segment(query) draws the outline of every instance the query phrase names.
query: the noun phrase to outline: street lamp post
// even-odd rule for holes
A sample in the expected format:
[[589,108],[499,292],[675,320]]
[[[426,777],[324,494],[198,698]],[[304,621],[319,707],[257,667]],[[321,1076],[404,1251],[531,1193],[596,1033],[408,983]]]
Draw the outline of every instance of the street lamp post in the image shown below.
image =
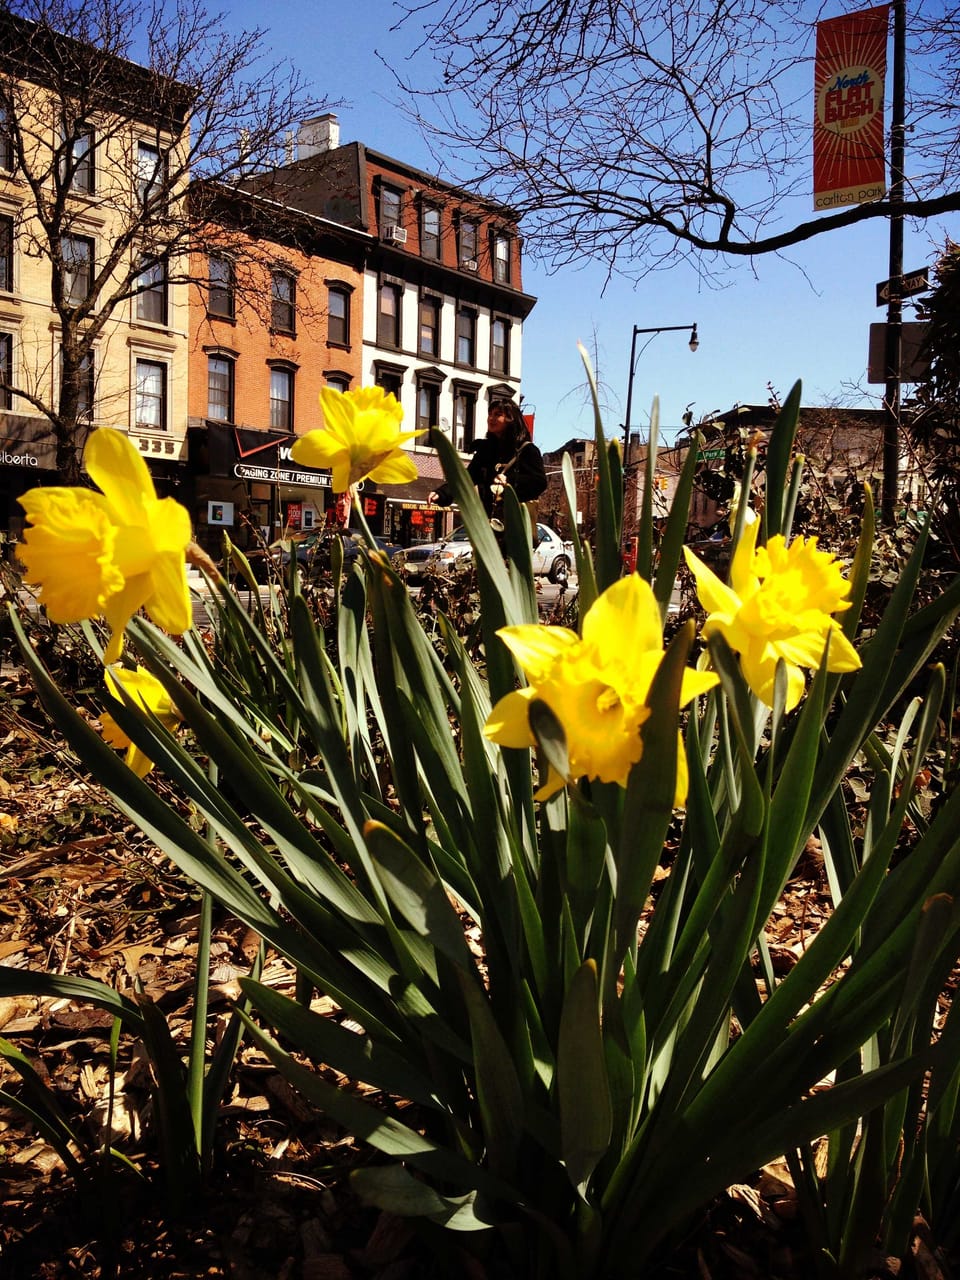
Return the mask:
[[623,428],[623,461],[625,469],[628,461],[634,379],[636,362],[636,342],[638,335],[645,334],[655,335],[664,332],[690,330],[690,336],[688,344],[691,352],[698,350],[699,342],[696,321],[692,325],[666,326],[643,328],[634,326],[632,333],[628,384],[625,417]]
[[689,329],[690,333],[688,344],[691,352],[695,352],[699,345],[697,325],[694,321],[693,325],[644,327],[633,326],[631,343],[630,362],[625,417],[623,428],[623,506],[621,536],[621,544],[624,549],[628,546],[628,526],[627,512],[629,485],[629,470],[628,472],[634,376],[637,359],[636,344],[637,336],[643,334],[656,335],[663,332],[684,331]]

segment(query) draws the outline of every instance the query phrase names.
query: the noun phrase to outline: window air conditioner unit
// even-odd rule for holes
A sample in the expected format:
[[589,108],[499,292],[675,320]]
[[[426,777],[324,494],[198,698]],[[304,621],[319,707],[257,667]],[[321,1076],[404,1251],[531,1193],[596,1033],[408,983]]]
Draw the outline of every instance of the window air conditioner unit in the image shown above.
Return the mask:
[[398,244],[406,244],[407,240],[407,233],[406,229],[398,225],[386,225],[383,232],[383,237],[386,241]]
[[476,273],[478,270],[478,261],[475,259],[464,259],[460,264],[462,269],[471,273]]

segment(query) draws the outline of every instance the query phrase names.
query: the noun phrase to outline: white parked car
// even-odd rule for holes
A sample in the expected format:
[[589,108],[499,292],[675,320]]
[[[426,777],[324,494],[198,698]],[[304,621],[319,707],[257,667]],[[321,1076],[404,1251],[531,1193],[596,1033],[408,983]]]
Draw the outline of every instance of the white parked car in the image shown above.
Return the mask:
[[[472,556],[472,546],[463,526],[457,526],[446,540],[432,544],[424,544],[410,548],[406,551],[405,562],[408,576],[418,576],[426,568],[443,569]],[[557,583],[566,581],[572,565],[572,547],[570,543],[565,543],[553,529],[538,522],[538,544],[532,555],[534,575],[547,576],[551,582]]]

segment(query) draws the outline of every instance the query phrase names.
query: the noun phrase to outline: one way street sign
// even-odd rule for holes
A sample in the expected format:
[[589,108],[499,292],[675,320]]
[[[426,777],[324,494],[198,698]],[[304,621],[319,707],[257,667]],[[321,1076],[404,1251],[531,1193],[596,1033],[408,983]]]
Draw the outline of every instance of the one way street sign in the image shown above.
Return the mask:
[[[916,271],[901,276],[901,284],[900,297],[904,298],[929,291],[928,268],[925,267]],[[876,284],[876,305],[880,306],[889,303],[891,279]]]

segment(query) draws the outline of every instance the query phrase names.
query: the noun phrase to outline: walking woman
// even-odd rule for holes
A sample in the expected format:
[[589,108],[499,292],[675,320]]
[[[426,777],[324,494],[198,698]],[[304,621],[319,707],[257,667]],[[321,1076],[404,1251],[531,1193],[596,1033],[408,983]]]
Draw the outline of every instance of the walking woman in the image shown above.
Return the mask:
[[[502,533],[502,498],[505,487],[510,486],[521,504],[533,502],[545,491],[547,483],[541,452],[533,443],[519,407],[511,400],[501,399],[492,402],[488,410],[487,435],[477,442],[467,470],[476,487],[483,507],[497,531]],[[448,507],[453,499],[449,489],[446,485],[429,494],[428,501]],[[534,545],[536,541],[536,520],[532,517]]]

